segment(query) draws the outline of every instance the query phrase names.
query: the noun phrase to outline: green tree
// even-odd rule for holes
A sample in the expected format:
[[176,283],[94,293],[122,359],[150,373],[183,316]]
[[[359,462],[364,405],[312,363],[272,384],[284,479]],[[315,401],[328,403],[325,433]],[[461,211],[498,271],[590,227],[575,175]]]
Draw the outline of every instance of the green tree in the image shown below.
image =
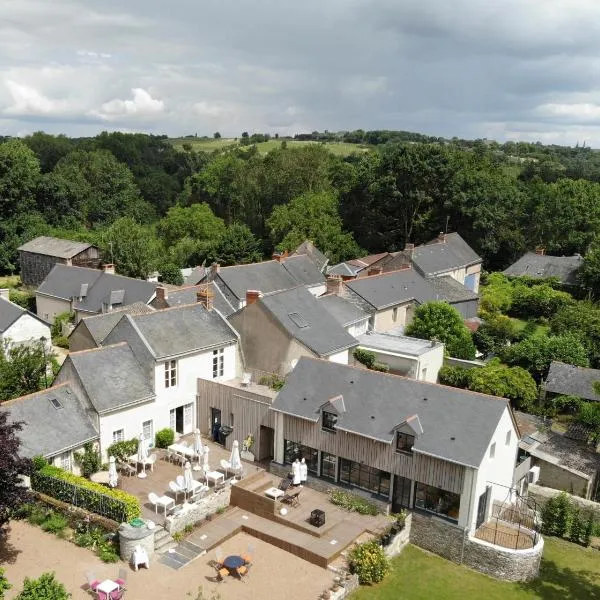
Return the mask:
[[447,353],[455,358],[470,359],[475,359],[475,350],[470,331],[465,325],[460,314],[455,308],[444,302],[435,301],[424,303],[416,309],[412,321],[405,330],[407,335],[423,339],[437,340],[445,344]]
[[566,306],[559,310],[552,318],[550,322],[550,330],[553,335],[558,335],[569,334],[577,336],[587,351],[591,366],[596,368],[600,366],[600,307],[593,303],[588,301],[581,301]]
[[338,210],[338,200],[332,192],[320,192],[318,193],[307,193],[295,198],[288,204],[275,207],[267,222],[270,232],[272,242],[281,250],[291,249],[295,248],[307,239],[311,239],[318,248],[328,256],[333,263],[360,255],[361,251],[351,235],[343,230],[342,223]]
[[159,280],[164,283],[180,286],[184,284],[184,279],[180,268],[176,264],[172,263],[166,263],[158,267],[159,275]]
[[232,223],[214,244],[209,253],[209,261],[218,263],[224,266],[239,264],[247,264],[260,261],[263,257],[260,248],[260,243],[247,226],[241,223]]
[[33,211],[25,211],[10,218],[0,219],[0,272],[5,273],[13,273],[18,271],[18,253],[17,248],[24,243],[40,235],[49,235],[53,232],[50,226],[38,212]]
[[70,153],[76,146],[76,141],[64,135],[54,135],[48,134],[42,131],[39,131],[23,138],[23,142],[35,153],[39,161],[42,173],[48,173],[52,171],[60,159]]
[[553,289],[550,285],[544,284],[542,285],[534,285],[530,287],[523,285],[516,286],[514,290],[511,308],[511,313],[521,316],[532,318],[537,318],[541,317],[550,318],[558,311],[573,302],[572,296],[566,292]]
[[214,133],[213,136],[214,139],[221,139],[221,135],[218,131]]
[[37,579],[25,578],[23,590],[19,593],[15,600],[67,600],[73,596],[66,591],[65,586],[55,579],[55,573],[44,573]]
[[98,243],[105,257],[110,257],[115,264],[117,273],[131,277],[145,279],[153,272],[157,265],[159,253],[159,244],[152,230],[139,224],[132,217],[122,217],[116,221],[101,234]]
[[87,442],[84,446],[83,452],[74,453],[75,462],[81,467],[81,473],[83,477],[90,478],[92,474],[98,472],[102,467],[102,459],[100,453],[94,449],[92,442]]
[[600,298],[600,241],[597,239],[594,240],[588,249],[584,257],[583,263],[579,273],[580,280],[592,294],[596,299]]
[[5,573],[4,569],[0,567],[0,600],[3,600],[5,597],[5,593],[12,588],[12,586],[8,581],[4,573]]

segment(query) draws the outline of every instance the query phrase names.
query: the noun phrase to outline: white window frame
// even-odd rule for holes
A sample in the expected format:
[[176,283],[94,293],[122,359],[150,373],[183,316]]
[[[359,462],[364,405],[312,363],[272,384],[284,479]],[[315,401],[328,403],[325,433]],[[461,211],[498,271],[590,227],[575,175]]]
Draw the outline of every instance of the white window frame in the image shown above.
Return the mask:
[[170,428],[174,433],[176,430],[176,409],[171,409],[169,414],[169,418]]
[[125,432],[124,428],[119,428],[121,429],[115,430],[112,433],[112,439],[114,445],[114,443],[123,442],[125,439]]
[[153,447],[154,443],[154,431],[153,420],[149,419],[142,423],[142,431],[144,435],[144,439],[146,440],[148,447]]
[[224,348],[223,348],[213,350],[212,376],[213,380],[223,376],[224,374]]
[[183,426],[184,432],[189,433],[193,428],[193,407],[194,403],[190,403],[183,406]]
[[490,450],[489,455],[490,459],[494,459],[495,457],[496,448],[496,444],[497,443],[493,442],[490,447]]
[[56,457],[56,461],[59,467],[64,470],[68,472],[72,472],[73,465],[71,452],[69,451],[61,454]]
[[165,388],[173,387],[177,387],[177,360],[167,360],[164,364],[164,378]]

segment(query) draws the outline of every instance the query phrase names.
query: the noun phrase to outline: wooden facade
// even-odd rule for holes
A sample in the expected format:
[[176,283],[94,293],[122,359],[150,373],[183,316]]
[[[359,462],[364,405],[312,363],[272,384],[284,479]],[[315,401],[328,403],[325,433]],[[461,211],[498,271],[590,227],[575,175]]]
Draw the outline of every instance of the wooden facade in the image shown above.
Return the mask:
[[221,424],[233,426],[233,431],[226,439],[226,448],[230,450],[234,439],[241,443],[250,433],[254,438],[255,442],[251,450],[257,460],[269,459],[273,457],[274,414],[269,408],[276,393],[265,386],[250,385],[253,391],[249,388],[244,388],[234,383],[222,383],[198,378],[197,410],[198,426],[204,435],[210,436],[211,409],[217,409],[221,411]]
[[395,445],[381,442],[362,436],[341,431],[330,433],[322,430],[319,422],[313,422],[284,414],[284,431],[283,438],[333,455],[367,465],[374,468],[458,494],[462,494],[464,481],[465,467],[446,461],[414,452],[409,454],[395,451]]

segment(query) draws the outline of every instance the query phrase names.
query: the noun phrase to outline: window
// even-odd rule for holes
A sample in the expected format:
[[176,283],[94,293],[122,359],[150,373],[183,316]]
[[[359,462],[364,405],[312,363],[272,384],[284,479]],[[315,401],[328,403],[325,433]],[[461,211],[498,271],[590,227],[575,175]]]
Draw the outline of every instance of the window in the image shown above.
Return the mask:
[[324,411],[322,413],[322,429],[326,431],[335,433],[335,425],[337,421],[337,415],[333,413]]
[[120,430],[113,431],[112,437],[113,441],[113,443],[122,442],[124,441],[124,429],[118,429]]
[[340,471],[339,480],[344,483],[372,492],[383,497],[388,498],[390,489],[390,474],[372,467],[342,458],[340,460]]
[[183,412],[184,432],[187,433],[191,431],[192,424],[193,420],[193,403],[190,403],[183,406]]
[[323,452],[321,454],[321,477],[329,479],[335,481],[336,472],[337,456]]
[[506,434],[505,445],[508,446],[510,445],[511,439],[511,432],[509,429]]
[[165,388],[173,387],[177,385],[177,360],[165,361]]
[[445,516],[455,521],[458,521],[460,502],[460,495],[442,490],[442,489],[415,482],[415,490],[414,507]]
[[425,381],[427,376],[427,369],[426,367],[422,369],[422,373],[421,378],[422,381]]
[[415,437],[411,435],[400,432],[397,432],[396,437],[396,452],[411,452],[414,444]]
[[153,420],[143,421],[142,428],[144,439],[149,442],[148,447],[152,447],[154,442],[153,424]]
[[71,452],[66,452],[61,454],[56,457],[54,461],[55,465],[64,470],[70,472],[72,471],[72,467]]
[[489,452],[490,459],[494,459],[495,457],[496,445],[495,441],[490,447],[490,454]]
[[289,440],[284,440],[284,462],[290,464],[294,462],[297,457],[300,461],[303,457],[307,465],[308,471],[316,474],[318,467],[318,450]]
[[397,320],[398,313],[398,309],[397,307],[393,309],[392,316],[393,321],[396,322]]
[[224,349],[213,350],[213,378],[223,377],[224,372]]

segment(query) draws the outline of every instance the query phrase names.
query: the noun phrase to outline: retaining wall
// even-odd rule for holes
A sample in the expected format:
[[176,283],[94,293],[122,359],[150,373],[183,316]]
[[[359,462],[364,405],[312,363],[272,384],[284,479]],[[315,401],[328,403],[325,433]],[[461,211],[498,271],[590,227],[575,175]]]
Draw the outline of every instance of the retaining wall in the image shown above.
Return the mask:
[[218,509],[227,507],[230,502],[231,485],[227,484],[226,485],[204,497],[192,503],[185,503],[180,511],[174,514],[168,515],[165,520],[164,527],[171,535],[182,530],[189,525],[193,525],[204,519],[209,515],[215,514]]
[[[560,490],[531,484],[528,489],[528,496],[537,502],[540,507],[544,505],[548,500],[560,494]],[[595,520],[600,521],[600,503],[589,500],[570,494],[568,495],[572,502],[582,510],[585,515],[594,514]]]

